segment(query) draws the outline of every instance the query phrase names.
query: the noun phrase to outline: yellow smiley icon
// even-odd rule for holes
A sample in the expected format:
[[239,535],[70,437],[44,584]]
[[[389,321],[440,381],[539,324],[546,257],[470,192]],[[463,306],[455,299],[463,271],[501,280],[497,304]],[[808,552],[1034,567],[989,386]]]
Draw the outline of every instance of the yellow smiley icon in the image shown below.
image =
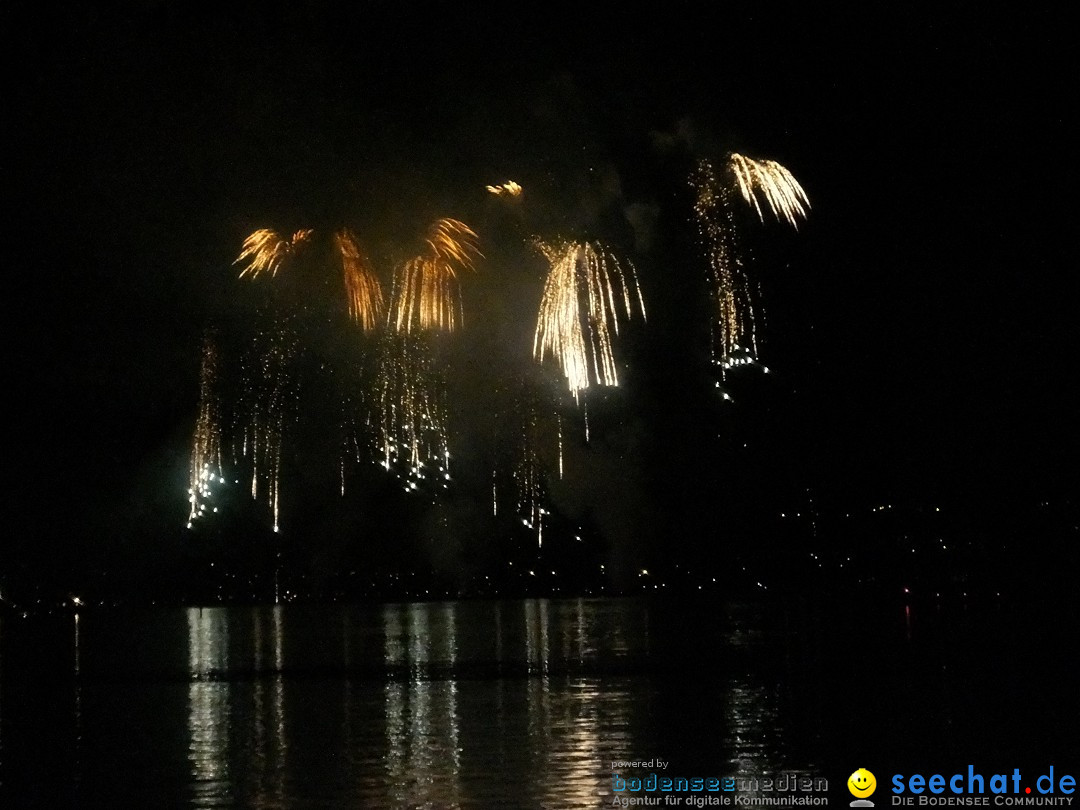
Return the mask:
[[864,768],[860,768],[852,773],[847,782],[848,788],[851,794],[857,798],[866,798],[873,794],[876,788],[876,778],[872,773]]

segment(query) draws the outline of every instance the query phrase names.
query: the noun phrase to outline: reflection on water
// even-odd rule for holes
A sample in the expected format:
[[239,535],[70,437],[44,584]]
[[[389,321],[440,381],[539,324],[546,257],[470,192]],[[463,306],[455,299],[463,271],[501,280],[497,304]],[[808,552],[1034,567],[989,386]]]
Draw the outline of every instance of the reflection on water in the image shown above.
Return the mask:
[[229,737],[230,681],[209,679],[211,675],[228,671],[228,616],[224,608],[192,608],[187,611],[189,635],[189,655],[192,680],[188,688],[189,709],[188,716],[189,745],[188,749],[192,767],[192,788],[196,805],[213,806],[215,797],[228,798],[232,791],[229,775],[228,749]]
[[[784,767],[782,738],[784,727],[778,710],[781,697],[779,683],[766,681],[761,673],[749,673],[728,678],[724,682],[723,694],[725,702],[724,746],[729,753],[727,773],[734,776],[747,777],[763,773],[777,773]],[[731,648],[746,648],[761,644],[765,622],[758,605],[736,604],[728,611],[724,628],[724,639]]]
[[731,775],[744,776],[765,772],[770,773],[779,771],[777,759],[778,747],[771,744],[770,736],[776,734],[781,728],[776,710],[777,698],[775,691],[762,684],[730,679],[725,685],[726,709],[725,715],[726,723],[725,743],[731,752],[730,761],[733,767],[728,771]]
[[[843,780],[853,758],[886,759],[900,767],[905,756],[934,759],[957,749],[974,758],[974,742],[1006,743],[988,731],[1003,722],[986,707],[1002,706],[1024,716],[1006,742],[1026,751],[1043,750],[1077,714],[1064,676],[1039,690],[1026,689],[1032,673],[986,660],[1004,644],[996,617],[974,613],[951,617],[894,606],[864,632],[868,616],[742,604],[687,606],[614,599],[458,602],[352,607],[298,605],[125,613],[84,612],[48,623],[2,617],[0,625],[0,786],[22,806],[120,805],[281,808],[293,807],[582,808],[611,804],[612,762],[659,757],[672,762],[668,774],[753,777],[784,772]],[[852,694],[868,697],[857,718],[848,711]],[[851,657],[851,629],[862,631],[858,659]]]
[[437,604],[387,605],[383,611],[385,647],[384,660],[389,671],[407,671],[408,679],[389,681],[384,688],[386,741],[385,777],[392,806],[412,806],[427,800],[446,806],[460,806],[460,761],[457,683],[454,679],[433,680],[425,677],[429,664],[441,664],[452,673],[457,653],[455,604]]
[[[243,778],[256,806],[280,806],[285,800],[284,766],[286,754],[286,732],[283,679],[284,661],[283,613],[281,606],[259,609],[187,608],[189,674],[187,723],[188,741],[187,750],[191,768],[190,785],[193,807],[213,807],[231,803],[238,792],[237,780]],[[246,755],[240,763],[234,763],[233,751],[239,747]],[[239,681],[235,675],[250,673],[250,680]]]

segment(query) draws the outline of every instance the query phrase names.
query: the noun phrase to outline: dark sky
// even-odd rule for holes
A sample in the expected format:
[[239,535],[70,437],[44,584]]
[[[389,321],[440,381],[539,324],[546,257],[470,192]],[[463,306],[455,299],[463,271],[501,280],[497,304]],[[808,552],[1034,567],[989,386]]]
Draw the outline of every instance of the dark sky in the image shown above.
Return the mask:
[[[887,496],[977,502],[1071,490],[1077,450],[1075,282],[1071,110],[1076,96],[1076,69],[1062,16],[1034,6],[1006,16],[972,4],[951,4],[929,16],[894,5],[835,16],[805,8],[708,5],[693,14],[662,6],[593,16],[518,7],[499,13],[393,4],[259,3],[199,12],[164,2],[95,3],[77,10],[44,2],[3,4],[6,149],[0,163],[6,196],[10,396],[16,526],[28,537],[75,536],[82,526],[173,526],[177,516],[162,482],[183,465],[197,397],[198,345],[204,327],[230,314],[238,246],[253,228],[352,225],[389,261],[435,216],[454,216],[507,233],[483,185],[513,177],[525,185],[534,225],[603,236],[634,250],[630,211],[653,212],[658,229],[634,254],[644,287],[657,297],[656,317],[635,337],[636,383],[647,403],[628,412],[654,462],[664,433],[752,439],[756,451],[709,460],[690,450],[672,451],[666,483],[715,463],[738,494],[754,488],[771,506],[807,486],[859,500]],[[768,325],[762,355],[775,374],[768,388],[749,387],[731,410],[700,406],[701,356],[687,322],[697,306],[679,159],[722,156],[729,149],[780,161],[802,182],[814,209],[798,234],[766,224],[755,242]],[[535,303],[499,298],[530,288],[527,268],[482,266],[470,284],[482,325],[527,323]],[[591,462],[600,475],[619,477],[627,469],[600,450]],[[684,151],[678,160],[657,145],[674,142]],[[634,479],[644,486],[661,478],[653,471]],[[695,497],[725,497],[691,485]]]

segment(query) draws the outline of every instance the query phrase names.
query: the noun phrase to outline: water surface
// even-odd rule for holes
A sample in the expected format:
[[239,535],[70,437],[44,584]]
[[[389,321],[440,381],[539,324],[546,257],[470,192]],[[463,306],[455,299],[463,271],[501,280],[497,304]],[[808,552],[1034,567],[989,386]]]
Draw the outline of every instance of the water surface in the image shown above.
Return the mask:
[[571,599],[394,604],[378,606],[298,605],[81,611],[78,615],[0,619],[0,780],[10,806],[580,808],[610,805],[613,762],[662,758],[673,775],[729,776],[792,773],[830,779],[834,805],[844,801],[843,780],[857,766],[932,771],[974,762],[1011,767],[1077,763],[1075,677],[1044,646],[1056,635],[1027,611],[1001,604],[932,606],[767,601],[691,602],[620,599]]

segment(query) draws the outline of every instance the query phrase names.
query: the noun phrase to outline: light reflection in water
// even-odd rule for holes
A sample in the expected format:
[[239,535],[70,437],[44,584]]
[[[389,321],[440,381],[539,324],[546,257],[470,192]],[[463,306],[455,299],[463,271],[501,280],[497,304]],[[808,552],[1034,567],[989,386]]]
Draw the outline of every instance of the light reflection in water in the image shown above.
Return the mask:
[[192,770],[192,789],[197,806],[212,806],[225,802],[232,792],[228,759],[230,682],[218,677],[228,670],[229,613],[223,608],[189,608],[187,612],[190,672],[188,726],[189,737],[188,754]]
[[[610,806],[612,762],[659,756],[672,759],[671,775],[823,775],[814,763],[823,739],[848,739],[855,723],[837,719],[859,681],[885,706],[879,716],[908,736],[908,757],[921,756],[927,744],[941,757],[955,746],[954,728],[984,728],[982,707],[1004,682],[981,676],[1002,663],[993,657],[998,633],[1015,629],[1009,622],[976,623],[973,613],[910,610],[913,639],[907,642],[905,606],[891,604],[879,614],[763,610],[729,603],[700,605],[585,599],[542,603],[471,601],[449,605],[236,607],[138,613],[94,611],[31,622],[9,613],[0,618],[0,779],[5,790],[52,791],[42,806],[128,806],[570,808]],[[833,652],[848,649],[852,627],[882,642],[870,647],[854,682],[850,660]],[[1022,751],[1042,739],[1060,739],[1061,720],[1033,728],[1009,750]],[[1074,680],[1049,682],[1047,699],[1075,714]],[[986,733],[981,755],[988,756],[1004,743]],[[1023,684],[1028,670],[1019,666],[1005,675]]]
[[82,759],[83,727],[82,706],[83,700],[81,670],[80,614],[76,611],[73,618],[74,626],[74,734],[74,778],[77,786],[82,778]]
[[725,747],[729,752],[732,775],[749,776],[779,771],[777,759],[777,741],[772,738],[770,732],[776,733],[778,720],[776,708],[778,697],[776,690],[768,688],[763,684],[750,682],[742,679],[732,679],[726,684]]
[[457,633],[455,603],[435,604],[388,605],[383,608],[384,644],[384,661],[389,677],[384,687],[386,743],[384,766],[391,806],[412,806],[434,801],[439,806],[457,807],[461,805],[458,685],[453,675],[457,657]]
[[561,654],[561,663],[582,662],[593,645],[588,640],[583,600],[561,604],[541,600],[525,602],[524,609],[526,628],[526,663],[530,676],[527,688],[527,704],[529,748],[532,752],[532,789],[542,807],[590,807],[610,792],[610,770],[604,770],[603,762],[620,756],[629,758],[634,748],[630,714],[635,702],[625,680],[605,681],[596,675],[556,676],[551,673],[551,646],[553,634]]
[[[763,795],[760,789],[760,776],[783,773],[798,777],[815,775],[805,768],[793,768],[786,762],[787,732],[782,705],[784,695],[780,683],[758,671],[746,671],[723,682],[722,748],[727,759],[727,774],[747,780],[738,784],[740,793],[749,796]],[[723,637],[733,655],[748,655],[751,651],[762,652],[766,646],[768,621],[760,605],[736,603],[730,606]],[[787,672],[790,676],[790,657],[786,656]]]
[[[252,615],[255,676],[252,696],[254,733],[253,750],[259,806],[281,806],[285,799],[285,769],[287,752],[284,695],[284,652],[283,609],[280,604],[269,608],[255,610]],[[268,639],[271,644],[271,659],[267,661],[265,650]]]
[[[288,728],[285,708],[284,659],[285,630],[282,605],[241,611],[225,608],[189,608],[186,613],[188,628],[188,757],[191,768],[192,806],[213,807],[232,803],[234,794],[244,795],[256,807],[279,807],[287,803],[286,773]],[[251,676],[234,680],[241,671]]]
[[526,665],[530,678],[527,689],[527,706],[530,737],[538,742],[541,751],[546,751],[549,746],[550,718],[548,669],[549,655],[548,639],[549,635],[547,600],[529,600],[524,603],[524,612],[526,647]]
[[[651,658],[648,611],[638,604],[584,600],[524,600],[519,602],[395,604],[365,611],[314,614],[294,625],[288,605],[254,609],[194,609],[187,611],[189,653],[188,724],[191,805],[205,808],[242,801],[248,807],[287,807],[311,789],[336,806],[471,808],[493,806],[590,807],[611,797],[611,761],[665,752],[676,759],[685,726],[707,758],[684,763],[723,773],[748,776],[791,768],[786,756],[779,687],[753,668],[700,681],[657,711],[656,690],[672,690],[663,671],[642,677],[632,662]],[[733,651],[758,645],[755,615],[731,615],[715,641]],[[341,731],[337,744],[311,730],[324,720]],[[313,756],[310,749],[317,739],[339,753],[333,757]],[[285,636],[298,630],[296,653],[285,654]],[[669,725],[688,704],[699,706],[674,729]],[[511,781],[491,779],[493,770],[512,773]]]

